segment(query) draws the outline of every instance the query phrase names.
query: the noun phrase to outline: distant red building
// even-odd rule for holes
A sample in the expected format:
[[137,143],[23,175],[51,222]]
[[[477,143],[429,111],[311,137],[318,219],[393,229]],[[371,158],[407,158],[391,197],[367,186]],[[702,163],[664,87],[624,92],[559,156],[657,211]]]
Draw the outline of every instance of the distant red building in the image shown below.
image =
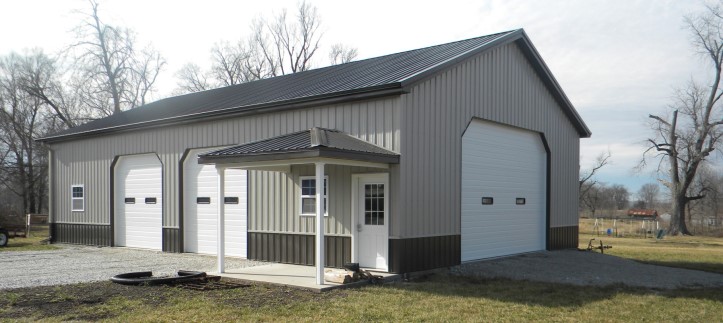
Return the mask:
[[627,214],[629,217],[642,219],[646,219],[657,220],[658,218],[658,213],[656,210],[650,209],[629,209]]

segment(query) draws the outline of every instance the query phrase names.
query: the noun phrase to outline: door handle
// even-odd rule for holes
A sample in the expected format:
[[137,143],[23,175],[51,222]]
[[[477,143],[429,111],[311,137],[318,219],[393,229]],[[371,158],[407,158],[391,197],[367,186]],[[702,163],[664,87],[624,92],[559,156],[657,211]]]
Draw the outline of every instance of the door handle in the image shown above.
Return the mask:
[[362,225],[360,224],[355,225],[357,226],[357,231],[360,232],[362,231]]

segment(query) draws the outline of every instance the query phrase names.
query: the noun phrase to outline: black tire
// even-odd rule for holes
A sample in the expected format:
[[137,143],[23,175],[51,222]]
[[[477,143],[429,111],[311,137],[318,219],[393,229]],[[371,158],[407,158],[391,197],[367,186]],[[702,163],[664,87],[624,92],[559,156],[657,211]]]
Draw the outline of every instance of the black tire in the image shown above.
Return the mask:
[[9,238],[9,235],[7,231],[3,229],[0,229],[0,247],[4,247],[7,246]]
[[120,274],[112,277],[111,281],[115,283],[126,285],[137,285],[144,284],[149,285],[170,284],[201,279],[207,277],[205,272],[178,270],[177,276],[169,277],[154,277],[151,271],[141,272],[133,272]]

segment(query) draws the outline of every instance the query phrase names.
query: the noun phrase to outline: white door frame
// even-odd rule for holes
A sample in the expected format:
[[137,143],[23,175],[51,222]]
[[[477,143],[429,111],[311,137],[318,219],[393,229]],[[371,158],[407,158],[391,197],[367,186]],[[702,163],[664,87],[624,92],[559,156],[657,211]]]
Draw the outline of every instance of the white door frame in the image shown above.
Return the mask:
[[[360,193],[358,187],[362,178],[379,179],[384,184],[386,189],[384,202],[385,212],[385,225],[387,229],[386,236],[386,240],[389,240],[389,225],[391,213],[389,207],[389,200],[391,197],[389,183],[389,173],[362,173],[360,174],[352,174],[351,204],[352,212],[351,222],[352,225],[351,229],[352,233],[351,243],[352,241],[351,260],[353,262],[359,262],[358,257],[358,245],[359,239],[358,234],[359,230],[359,219],[360,219],[358,202]],[[387,249],[387,271],[389,267],[389,255]]]

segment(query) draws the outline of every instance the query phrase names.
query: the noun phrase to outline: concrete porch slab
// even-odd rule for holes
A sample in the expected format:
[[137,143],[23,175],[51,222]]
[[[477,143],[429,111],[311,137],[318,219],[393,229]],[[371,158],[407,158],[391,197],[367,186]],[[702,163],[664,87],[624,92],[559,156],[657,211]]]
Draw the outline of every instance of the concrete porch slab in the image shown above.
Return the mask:
[[[315,277],[315,267],[309,266],[276,263],[245,268],[229,269],[224,273],[208,273],[226,278],[254,282],[260,282],[286,286],[305,289],[318,292],[327,291],[332,289],[353,287],[369,284],[365,281],[348,284],[342,284],[327,282],[323,285],[317,285]],[[393,281],[401,279],[400,275],[383,272],[372,272],[376,275],[383,276],[385,282]]]

